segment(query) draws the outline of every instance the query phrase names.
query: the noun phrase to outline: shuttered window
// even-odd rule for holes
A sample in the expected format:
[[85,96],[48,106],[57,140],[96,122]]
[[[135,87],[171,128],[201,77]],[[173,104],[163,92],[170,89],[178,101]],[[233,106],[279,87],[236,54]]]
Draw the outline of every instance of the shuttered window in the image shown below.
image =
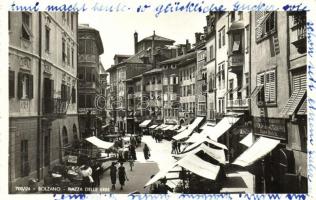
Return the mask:
[[[258,101],[262,101],[268,103],[275,103],[276,101],[276,77],[275,70],[273,70],[271,71],[265,72],[257,75],[257,86],[254,92],[252,93],[256,92],[257,98]],[[258,87],[261,86],[263,87]]]
[[[306,74],[304,70],[299,70],[301,71],[293,71],[292,74],[292,92],[291,96],[288,101],[284,108],[282,109],[281,114],[282,115],[293,115],[301,103],[301,108],[303,103],[304,105],[304,96],[306,99]],[[300,113],[304,113],[304,111],[299,111]],[[303,106],[302,110],[304,108]]]
[[72,88],[72,94],[71,92],[72,98],[72,103],[76,103],[76,90],[73,86]]
[[276,28],[276,12],[262,11],[260,12],[255,12],[255,22],[256,40],[257,42],[261,40],[263,38],[275,32]]

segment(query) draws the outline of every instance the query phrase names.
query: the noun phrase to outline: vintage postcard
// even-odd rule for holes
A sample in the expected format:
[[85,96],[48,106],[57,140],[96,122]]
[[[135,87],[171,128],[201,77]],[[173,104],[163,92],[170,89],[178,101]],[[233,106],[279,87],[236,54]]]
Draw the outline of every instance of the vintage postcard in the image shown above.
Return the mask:
[[18,1],[8,0],[1,3],[1,83],[1,122],[2,170],[1,192],[13,199],[23,198],[38,199],[133,199],[137,198],[190,199],[313,199],[315,161],[314,130],[316,75],[314,64],[315,25],[312,17],[315,12],[315,2],[293,1],[265,2],[233,1],[224,2],[207,0],[151,1],[102,0],[96,1]]

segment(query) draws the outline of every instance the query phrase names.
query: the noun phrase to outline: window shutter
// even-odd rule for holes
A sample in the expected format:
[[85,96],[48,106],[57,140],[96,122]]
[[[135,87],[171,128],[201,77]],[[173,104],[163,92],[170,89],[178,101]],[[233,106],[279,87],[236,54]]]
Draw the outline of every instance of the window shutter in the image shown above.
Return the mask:
[[275,102],[276,100],[276,84],[275,77],[276,79],[275,75],[275,71],[274,71],[269,74],[270,78],[270,102]]
[[28,97],[29,99],[33,99],[33,95],[34,97],[33,92],[33,75],[29,74],[28,77]]
[[9,71],[9,96],[10,98],[14,98],[15,96],[15,72],[13,71]]
[[76,90],[73,86],[72,91],[72,103],[76,103]]
[[256,33],[256,39],[260,39],[262,37],[263,33],[263,24],[265,23],[262,23],[263,18],[264,20],[265,12],[263,11],[259,11],[261,12],[255,12],[256,28],[255,27]]
[[54,80],[50,80],[50,84],[51,90],[50,90],[51,92],[51,96],[49,97],[54,98]]
[[264,77],[265,81],[265,85],[264,87],[265,95],[264,93],[265,97],[265,102],[269,102],[270,100],[270,73],[265,73]]
[[21,99],[23,94],[23,74],[24,73],[20,72],[18,74],[18,98]]

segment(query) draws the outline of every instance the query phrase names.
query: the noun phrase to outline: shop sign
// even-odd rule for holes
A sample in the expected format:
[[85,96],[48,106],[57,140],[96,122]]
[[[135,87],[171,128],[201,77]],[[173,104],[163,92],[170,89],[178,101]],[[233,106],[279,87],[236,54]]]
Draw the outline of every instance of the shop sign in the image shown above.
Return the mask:
[[287,140],[286,129],[286,119],[274,118],[254,117],[253,122],[253,131],[255,135],[261,135],[265,136],[279,139],[283,140]]
[[77,158],[78,160],[77,156],[75,156],[69,155],[68,158],[68,163],[72,163],[76,164],[77,162]]

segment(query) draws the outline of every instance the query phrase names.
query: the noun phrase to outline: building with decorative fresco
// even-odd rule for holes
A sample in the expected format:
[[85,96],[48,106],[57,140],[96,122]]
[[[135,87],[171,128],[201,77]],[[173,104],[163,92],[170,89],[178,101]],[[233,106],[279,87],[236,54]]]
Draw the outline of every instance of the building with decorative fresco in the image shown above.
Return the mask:
[[55,12],[8,12],[9,56],[9,192],[15,192],[15,186],[27,185],[30,178],[36,178],[40,180],[46,175],[51,166],[63,161],[65,153],[67,148],[72,146],[73,142],[80,137],[79,133],[77,109],[77,46],[78,14],[69,12],[67,13]]
[[78,44],[79,42],[78,51],[78,108],[80,129],[80,133],[83,138],[99,134],[102,123],[102,111],[96,107],[96,101],[101,94],[100,72],[101,62],[99,57],[103,52],[103,46],[99,31],[91,27],[87,24],[79,25],[78,34]]

